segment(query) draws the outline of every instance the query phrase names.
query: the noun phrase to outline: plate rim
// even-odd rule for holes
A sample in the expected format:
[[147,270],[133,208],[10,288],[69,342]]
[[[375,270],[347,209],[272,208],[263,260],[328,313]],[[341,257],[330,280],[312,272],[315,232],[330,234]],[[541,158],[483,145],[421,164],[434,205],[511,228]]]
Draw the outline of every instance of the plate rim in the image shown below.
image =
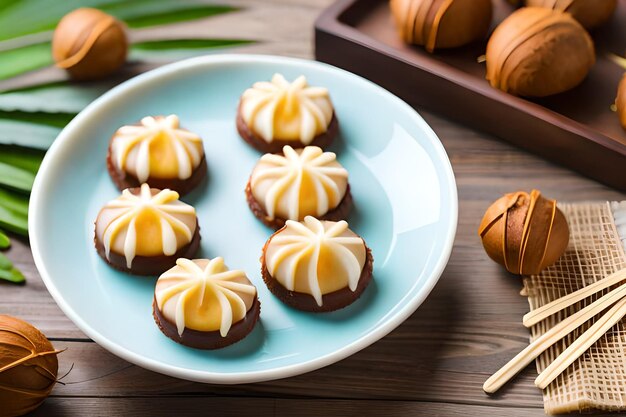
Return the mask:
[[[378,341],[405,321],[426,299],[443,273],[451,254],[458,223],[458,195],[454,173],[449,159],[441,141],[433,130],[415,110],[401,99],[382,87],[358,75],[322,62],[282,56],[249,54],[214,54],[196,57],[171,63],[135,76],[112,88],[87,106],[62,130],[46,153],[35,179],[31,193],[28,216],[29,239],[35,265],[49,293],[62,311],[82,332],[107,351],[129,362],[152,371],[182,379],[204,383],[235,384],[261,382],[295,376],[319,369],[346,358]],[[75,125],[79,125],[93,113],[109,101],[155,79],[177,75],[175,72],[201,66],[225,64],[295,64],[303,68],[310,67],[330,73],[339,72],[358,79],[407,110],[409,115],[419,126],[431,142],[442,163],[451,200],[449,227],[442,250],[430,276],[425,282],[419,293],[413,297],[394,315],[366,334],[336,350],[320,357],[298,363],[263,370],[227,373],[190,369],[163,363],[157,360],[147,358],[132,350],[119,346],[93,328],[67,303],[51,277],[40,251],[40,231],[39,213],[43,207],[41,203],[43,184],[53,161],[63,153],[63,142],[71,135]]]

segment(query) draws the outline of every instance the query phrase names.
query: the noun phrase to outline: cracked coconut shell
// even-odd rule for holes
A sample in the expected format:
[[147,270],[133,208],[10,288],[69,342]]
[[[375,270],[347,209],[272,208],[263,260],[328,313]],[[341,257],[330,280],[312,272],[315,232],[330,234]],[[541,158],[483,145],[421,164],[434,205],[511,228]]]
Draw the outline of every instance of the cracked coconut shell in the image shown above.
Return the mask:
[[617,4],[617,0],[525,0],[526,6],[535,7],[541,7],[568,12],[587,29],[593,29],[605,23],[615,11]]
[[626,129],[626,72],[622,78],[620,82],[618,87],[617,96],[615,102],[617,114],[619,118],[621,124],[624,129]]
[[514,274],[531,275],[537,274],[547,267],[555,263],[566,250],[569,239],[569,231],[566,219],[562,213],[557,207],[556,201],[544,198],[539,191],[533,190],[530,194],[523,192],[518,192],[507,194],[496,201],[488,208],[482,220],[478,232],[488,256]]
[[539,97],[547,96],[567,91],[582,82],[595,62],[595,54],[592,40],[583,27],[567,13],[544,8],[528,7],[517,10],[504,20],[495,30],[488,42],[486,54],[487,79],[493,87],[515,95]]
[[427,51],[432,52],[438,48],[450,48],[462,46],[485,37],[488,31],[492,17],[492,7],[491,0],[391,0],[389,5],[401,38],[407,43],[425,46]]
[[4,417],[20,416],[35,409],[47,398],[56,382],[58,367],[57,355],[60,351],[56,351],[48,340],[40,331],[25,321],[6,315],[0,315],[0,415]]
[[72,78],[80,80],[92,80],[102,78],[112,73],[123,65],[126,59],[128,47],[128,42],[123,23],[111,16],[99,10],[90,8],[79,8],[64,16],[55,29],[52,42],[52,53],[57,66],[66,70]]

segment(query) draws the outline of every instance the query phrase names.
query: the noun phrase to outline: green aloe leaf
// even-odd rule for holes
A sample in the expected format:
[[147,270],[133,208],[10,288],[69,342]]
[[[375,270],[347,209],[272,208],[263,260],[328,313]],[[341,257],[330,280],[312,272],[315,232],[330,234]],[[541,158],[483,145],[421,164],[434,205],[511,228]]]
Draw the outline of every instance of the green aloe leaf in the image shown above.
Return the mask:
[[43,150],[47,150],[61,130],[60,128],[42,124],[33,123],[22,121],[6,120],[0,119],[0,144],[11,145],[16,145]]
[[40,151],[32,149],[15,146],[0,145],[0,163],[4,163],[33,172],[31,173],[36,174],[43,159],[44,153]]
[[11,243],[9,238],[5,233],[0,230],[0,249],[6,249],[10,247]]
[[113,83],[109,80],[103,81],[85,83],[59,82],[45,84],[27,88],[10,91],[0,94],[0,110],[7,111],[40,112],[74,114],[78,113],[94,100],[112,87]]
[[6,209],[19,216],[26,218],[28,214],[28,207],[29,201],[27,197],[11,191],[1,188],[0,189],[0,206]]
[[27,216],[22,215],[9,210],[2,206],[0,206],[0,226],[4,229],[24,236],[28,236],[28,221]]
[[28,193],[32,188],[33,183],[35,176],[33,173],[21,168],[16,167],[5,163],[0,162],[0,185],[2,185],[10,188]]
[[21,272],[17,269],[17,268],[13,267],[8,270],[0,269],[0,279],[1,279],[17,284],[21,284],[25,282],[25,278]]
[[45,42],[2,51],[0,51],[0,80],[10,78],[17,75],[49,66],[54,63],[52,56],[49,42]]

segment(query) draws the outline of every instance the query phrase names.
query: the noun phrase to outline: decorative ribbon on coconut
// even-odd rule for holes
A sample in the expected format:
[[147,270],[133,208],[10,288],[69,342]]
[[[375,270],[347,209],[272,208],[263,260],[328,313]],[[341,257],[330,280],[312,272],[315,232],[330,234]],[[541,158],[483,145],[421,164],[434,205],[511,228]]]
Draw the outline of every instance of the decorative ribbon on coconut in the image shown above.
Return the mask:
[[549,200],[543,197],[539,191],[533,189],[530,194],[523,192],[508,193],[496,201],[487,209],[478,231],[485,249],[490,258],[502,265],[511,273],[527,275],[537,274],[547,267],[555,263],[566,250],[569,239],[569,231],[566,219],[557,206],[555,200]]
[[54,349],[46,337],[37,329],[25,321],[6,315],[0,315],[0,416],[5,417],[20,416],[36,409],[49,395],[57,380],[58,366],[57,354],[61,352]]

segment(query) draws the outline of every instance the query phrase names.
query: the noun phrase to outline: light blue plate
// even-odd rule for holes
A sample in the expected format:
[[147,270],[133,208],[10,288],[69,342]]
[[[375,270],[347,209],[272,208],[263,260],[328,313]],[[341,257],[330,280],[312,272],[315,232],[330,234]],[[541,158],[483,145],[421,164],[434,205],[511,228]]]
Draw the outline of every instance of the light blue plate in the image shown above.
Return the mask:
[[[121,84],[88,106],[64,129],[46,155],[34,185],[30,209],[30,239],[36,265],[50,293],[67,316],[87,335],[111,352],[131,362],[158,372],[195,381],[221,383],[245,383],[286,377],[314,370],[342,359],[375,342],[404,321],[421,304],[436,283],[450,255],[457,222],[457,201],[454,177],[444,149],[435,134],[412,108],[385,90],[357,76],[325,64],[271,56],[213,55],[180,62],[154,70]],[[145,115],[178,114],[183,126],[203,136],[209,171],[208,180],[183,200],[196,207],[201,228],[202,243],[200,257],[223,256],[231,268],[244,269],[257,287],[262,306],[260,323],[244,341],[218,351],[200,351],[177,344],[160,333],[152,318],[152,302],[155,279],[132,276],[111,269],[98,256],[93,245],[93,223],[101,206],[119,194],[107,174],[105,160],[109,138],[119,126],[135,122]],[[374,258],[374,279],[358,302],[336,313],[314,314],[289,309],[269,293],[260,276],[260,250],[271,232],[250,213],[244,195],[245,184],[259,154],[240,139],[235,128],[235,114],[240,94],[255,81],[270,79],[274,72],[281,72],[290,80],[304,73],[311,84],[329,88],[342,133],[332,148],[349,172],[355,207],[348,220],[351,228],[361,235],[372,249]]]

